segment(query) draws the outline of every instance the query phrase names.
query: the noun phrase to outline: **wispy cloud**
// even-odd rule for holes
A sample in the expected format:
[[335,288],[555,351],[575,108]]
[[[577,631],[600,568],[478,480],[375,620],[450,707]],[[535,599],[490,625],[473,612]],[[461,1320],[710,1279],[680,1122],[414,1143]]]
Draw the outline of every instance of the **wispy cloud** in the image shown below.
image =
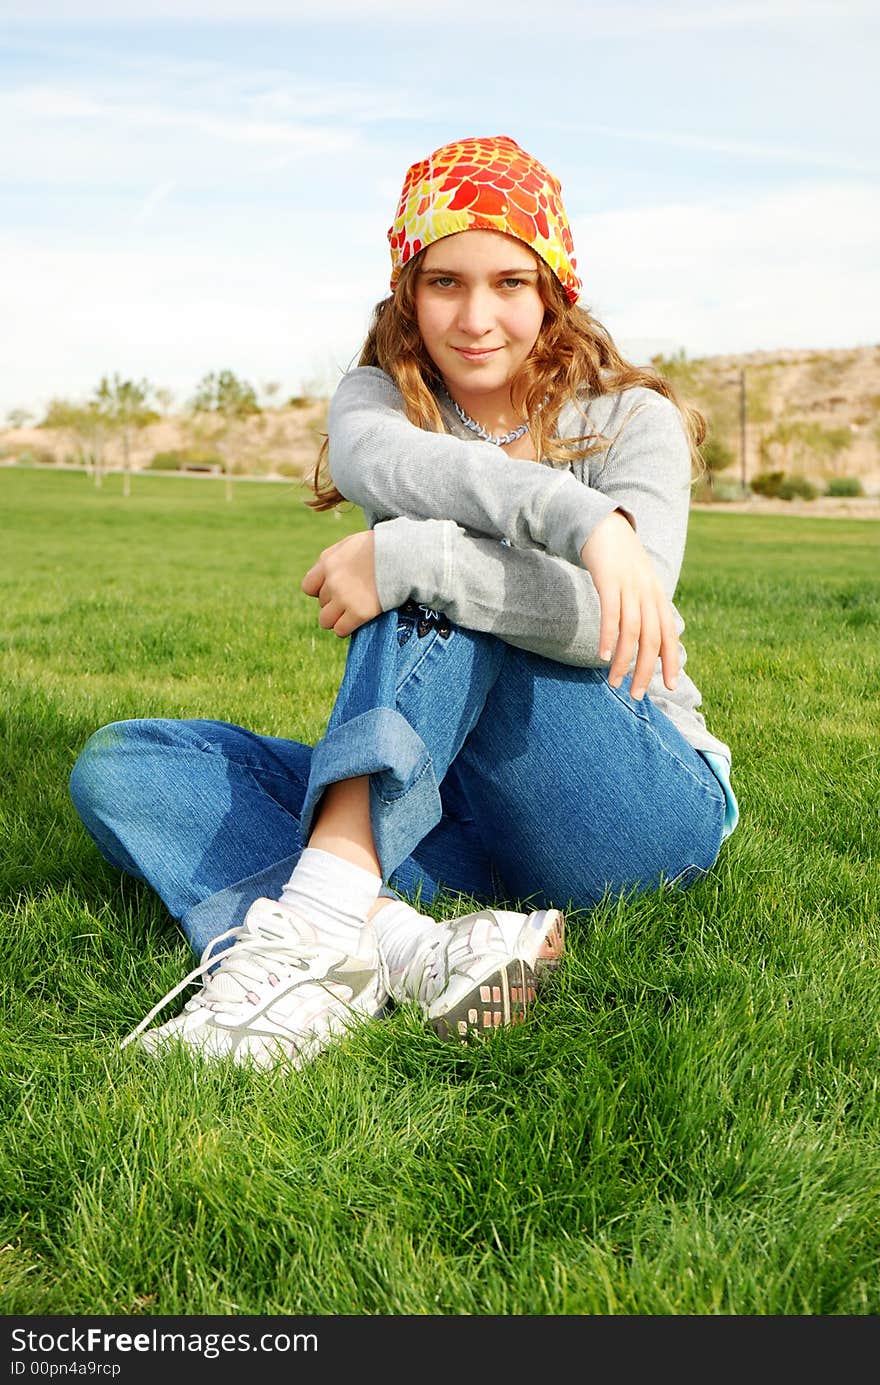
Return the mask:
[[158,206],[166,200],[177,185],[176,180],[168,180],[153,188],[141,205],[132,216],[132,224],[137,226],[146,223]]
[[117,99],[85,96],[77,90],[39,85],[30,85],[0,94],[0,121],[8,128],[24,119],[44,125],[59,120],[96,121],[114,129],[176,131],[189,131],[227,142],[257,145],[281,145],[301,151],[331,153],[350,148],[358,140],[354,129],[305,124],[302,120],[264,119],[249,113],[222,115],[206,110],[160,104],[140,104]]
[[861,173],[880,173],[880,160],[866,160],[855,158],[843,151],[819,150],[807,147],[775,144],[772,140],[765,141],[741,140],[710,134],[699,134],[648,129],[635,129],[591,123],[576,127],[555,122],[550,124],[550,128],[565,128],[573,132],[576,128],[584,134],[594,134],[632,142],[721,154],[753,162],[782,164],[794,167],[827,168],[836,171],[849,171]]

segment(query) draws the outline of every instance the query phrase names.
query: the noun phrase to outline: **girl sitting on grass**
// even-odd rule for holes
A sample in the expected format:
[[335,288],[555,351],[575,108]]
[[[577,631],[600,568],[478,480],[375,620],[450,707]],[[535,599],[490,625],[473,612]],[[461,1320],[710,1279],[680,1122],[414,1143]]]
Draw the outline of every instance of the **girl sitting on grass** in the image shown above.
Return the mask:
[[[91,738],[71,773],[72,799],[105,858],[156,889],[202,961],[129,1035],[154,1054],[181,1045],[204,1058],[299,1066],[356,1023],[381,1014],[389,1002],[414,1003],[443,1037],[459,1037],[522,1018],[542,977],[561,958],[565,909],[587,910],[609,894],[652,890],[665,880],[684,887],[712,866],[737,817],[728,748],[708,732],[678,638],[684,625],[671,603],[684,552],[692,468],[705,426],[656,373],[624,361],[605,329],[578,302],[581,287],[559,182],[510,138],[493,136],[450,143],[409,168],[391,231],[391,294],[378,303],[358,365],[343,377],[330,404],[326,452],[316,469],[314,507],[323,510],[346,500],[361,507],[368,528],[324,549],[302,580],[323,628],[350,639],[346,669],[325,735],[314,748],[211,720],[137,720],[107,725]],[[440,923],[422,911],[441,891],[485,906]],[[176,1017],[148,1028],[163,1006],[195,981],[201,986]]]

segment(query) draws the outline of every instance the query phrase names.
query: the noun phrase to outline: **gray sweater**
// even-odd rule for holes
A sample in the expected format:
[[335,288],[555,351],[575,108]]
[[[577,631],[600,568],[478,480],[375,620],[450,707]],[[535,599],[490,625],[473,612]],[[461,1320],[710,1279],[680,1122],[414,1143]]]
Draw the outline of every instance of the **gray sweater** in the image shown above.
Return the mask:
[[[357,367],[343,376],[331,401],[328,420],[330,473],[339,492],[360,507],[375,536],[375,574],[382,610],[395,608],[410,598],[443,611],[462,627],[493,633],[510,644],[574,666],[599,666],[600,605],[592,579],[581,563],[579,552],[597,524],[616,508],[626,511],[671,601],[684,556],[692,464],[679,409],[658,393],[642,386],[585,400],[588,423],[573,405],[563,411],[557,428],[561,437],[597,433],[612,440],[610,448],[575,464],[545,465],[511,457],[494,444],[474,439],[445,400],[438,400],[448,433],[432,433],[414,426],[404,417],[402,397],[389,377],[374,367]],[[684,671],[685,651],[680,645],[682,671],[674,693],[664,687],[659,662],[647,694],[695,748],[730,761],[730,749],[707,731],[697,688]],[[680,635],[685,624],[675,611]]]

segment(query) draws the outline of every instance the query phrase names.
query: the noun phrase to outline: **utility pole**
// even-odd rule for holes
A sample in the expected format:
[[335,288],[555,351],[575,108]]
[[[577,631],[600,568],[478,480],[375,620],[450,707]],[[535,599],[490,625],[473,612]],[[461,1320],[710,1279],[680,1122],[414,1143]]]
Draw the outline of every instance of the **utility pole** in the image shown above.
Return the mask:
[[746,378],[745,368],[740,368],[740,443],[741,465],[741,485],[743,496],[747,493],[746,431],[747,411]]

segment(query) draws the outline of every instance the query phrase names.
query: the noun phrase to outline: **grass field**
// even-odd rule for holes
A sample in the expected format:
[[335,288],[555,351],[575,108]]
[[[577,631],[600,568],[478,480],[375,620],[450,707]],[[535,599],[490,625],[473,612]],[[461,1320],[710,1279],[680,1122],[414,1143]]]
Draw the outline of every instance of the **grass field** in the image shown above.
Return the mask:
[[524,1024],[467,1047],[443,1044],[408,1010],[366,1026],[298,1075],[194,1067],[179,1056],[160,1064],[117,1043],[190,965],[187,950],[158,900],[102,863],[67,800],[67,775],[82,744],[100,724],[129,715],[213,716],[310,742],[320,737],[342,669],[346,646],[320,630],[298,580],[319,550],[360,523],[307,511],[297,486],[240,484],[227,504],[221,482],[137,477],[126,501],[114,476],[97,492],[84,475],[0,471],[0,748],[2,1011],[0,1190],[0,1305],[5,1314],[333,1314],[872,1315],[880,1312],[880,522],[694,513],[679,597],[690,664],[711,728],[731,745],[743,821],[711,874],[687,892],[614,902],[569,919],[567,963]]

